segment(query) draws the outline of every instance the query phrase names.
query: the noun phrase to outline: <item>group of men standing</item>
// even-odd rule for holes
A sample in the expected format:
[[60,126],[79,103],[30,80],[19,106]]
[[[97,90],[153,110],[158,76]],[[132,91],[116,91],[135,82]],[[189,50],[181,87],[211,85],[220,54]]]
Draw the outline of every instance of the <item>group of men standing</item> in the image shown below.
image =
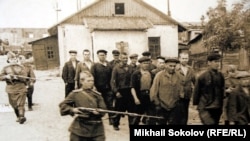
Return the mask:
[[[167,58],[160,56],[157,57],[156,66],[152,61],[150,52],[145,51],[139,59],[137,54],[131,54],[130,56],[126,53],[115,50],[112,52],[115,60],[109,61],[105,60],[108,52],[105,50],[97,50],[98,61],[97,62],[86,64],[85,62],[86,58],[82,61],[77,61],[75,57],[77,53],[76,51],[70,51],[71,57],[70,61],[65,63],[63,70],[63,77],[67,90],[68,84],[84,79],[85,78],[77,77],[83,75],[82,73],[89,73],[93,78],[93,87],[90,89],[103,98],[97,103],[103,101],[106,105],[101,107],[96,104],[89,108],[102,108],[114,111],[136,113],[143,116],[132,116],[128,115],[128,120],[129,126],[142,124],[151,125],[188,125],[189,107],[190,101],[193,100],[193,105],[197,105],[197,108],[202,124],[207,125],[218,125],[222,112],[223,105],[224,85],[225,82],[223,74],[219,70],[219,64],[221,57],[219,54],[209,54],[207,58],[208,65],[207,69],[201,75],[196,75],[196,72],[188,65],[189,59],[189,55],[186,51],[179,54],[178,58]],[[83,113],[78,110],[72,110],[72,108],[81,107],[76,103],[80,100],[75,100],[74,107],[65,101],[70,101],[67,96],[69,91],[66,92],[66,100],[60,104],[62,115],[65,115],[65,109],[68,109],[66,113]],[[114,126],[114,130],[119,130],[120,120],[124,115],[122,114],[109,113],[109,124]],[[79,92],[79,90],[73,90],[77,87],[71,87],[71,96]],[[80,65],[86,66],[80,71],[76,71]],[[149,116],[156,116],[160,118],[153,118]],[[69,74],[69,68],[71,68],[71,74]],[[130,64],[128,64],[128,60],[130,57]]]

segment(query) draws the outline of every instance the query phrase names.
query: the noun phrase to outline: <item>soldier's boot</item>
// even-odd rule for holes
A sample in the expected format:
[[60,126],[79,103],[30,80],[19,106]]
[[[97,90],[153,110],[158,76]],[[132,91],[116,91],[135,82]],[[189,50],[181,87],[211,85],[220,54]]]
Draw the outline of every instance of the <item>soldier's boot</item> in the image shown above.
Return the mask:
[[22,124],[26,121],[26,119],[24,115],[25,114],[25,110],[23,109],[19,109],[19,123]]
[[14,109],[14,111],[16,115],[17,119],[16,122],[19,122],[19,113],[18,109]]

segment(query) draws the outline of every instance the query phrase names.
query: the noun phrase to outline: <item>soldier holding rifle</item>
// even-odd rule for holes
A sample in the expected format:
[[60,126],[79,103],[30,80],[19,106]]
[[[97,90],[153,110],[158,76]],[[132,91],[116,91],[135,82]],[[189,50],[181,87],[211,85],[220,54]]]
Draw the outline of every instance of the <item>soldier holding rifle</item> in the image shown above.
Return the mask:
[[13,109],[17,117],[17,120],[15,120],[21,124],[22,124],[26,121],[25,112],[25,104],[27,89],[26,87],[27,79],[18,76],[27,76],[27,73],[25,69],[22,65],[18,64],[18,60],[16,56],[13,52],[8,52],[7,56],[8,58],[7,62],[9,62],[9,65],[5,66],[2,70],[0,74],[0,80],[2,81],[6,81],[6,91],[8,94],[9,102]]
[[88,111],[80,108],[78,107],[98,108],[102,109],[106,109],[106,106],[104,101],[100,93],[93,90],[94,84],[94,79],[93,75],[89,72],[85,71],[87,72],[82,72],[80,73],[80,77],[81,89],[75,90],[74,90],[66,97],[64,101],[59,104],[60,110],[60,112],[62,116],[69,115],[73,116],[76,115],[75,119],[74,120],[69,129],[70,133],[71,131],[70,137],[70,141],[105,141],[105,137],[104,126],[102,121],[102,117],[106,114],[105,113],[101,113],[96,110]]

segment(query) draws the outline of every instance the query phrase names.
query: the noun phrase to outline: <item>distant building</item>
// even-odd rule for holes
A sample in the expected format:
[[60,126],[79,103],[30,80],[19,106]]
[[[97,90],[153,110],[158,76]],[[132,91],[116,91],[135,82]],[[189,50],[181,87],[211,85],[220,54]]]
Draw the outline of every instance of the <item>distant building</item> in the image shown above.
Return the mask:
[[9,50],[13,51],[17,53],[21,53],[30,52],[32,51],[31,47],[32,46],[28,44],[28,42],[42,38],[48,36],[49,34],[47,30],[47,28],[0,28],[0,39],[4,41],[6,41],[7,40],[9,44],[7,45],[5,44],[4,46],[2,43],[2,47],[4,47],[5,52],[9,51]]
[[78,58],[83,58],[81,53],[83,49],[88,49],[92,52],[91,56],[95,62],[97,59],[96,51],[100,49],[104,49],[108,50],[107,60],[112,60],[112,50],[117,49],[122,52],[126,52],[129,54],[136,53],[141,54],[142,52],[147,50],[151,52],[153,59],[160,55],[163,56],[176,57],[178,54],[178,33],[187,30],[184,26],[169,16],[141,0],[97,0],[81,10],[53,26],[48,29],[50,35],[57,35],[58,39],[58,43],[60,62],[61,65],[69,59],[68,51],[72,49],[79,51]]

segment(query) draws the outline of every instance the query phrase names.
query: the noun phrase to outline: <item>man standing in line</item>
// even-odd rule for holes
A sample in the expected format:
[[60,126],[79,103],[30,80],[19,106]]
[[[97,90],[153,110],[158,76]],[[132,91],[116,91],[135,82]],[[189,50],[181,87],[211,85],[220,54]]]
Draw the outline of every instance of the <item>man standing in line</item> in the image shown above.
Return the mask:
[[18,64],[18,60],[16,56],[13,52],[9,51],[7,55],[8,59],[7,62],[9,62],[9,65],[5,66],[2,70],[0,74],[0,80],[2,81],[6,81],[6,89],[5,89],[8,94],[9,102],[13,109],[16,115],[17,119],[16,121],[22,124],[26,121],[25,112],[25,104],[27,91],[26,84],[27,81],[26,78],[20,77],[21,76],[27,77],[27,73],[23,65]]
[[[151,53],[148,51],[146,51],[142,53],[142,56],[150,58],[151,62],[150,60],[149,69],[151,72],[152,70],[157,68],[153,63],[151,56]],[[140,65],[138,65],[137,69],[139,69]]]
[[223,104],[225,80],[223,75],[219,70],[221,55],[217,53],[212,53],[208,55],[207,59],[208,63],[208,67],[206,71],[199,75],[195,83],[193,99],[193,105],[197,105],[197,107],[202,124],[207,125],[218,125],[219,123],[220,118],[222,114]]
[[[105,50],[98,50],[97,53],[99,60],[98,62],[94,63],[94,64],[91,68],[91,72],[94,78],[94,86],[96,87],[97,91],[101,93],[102,95],[108,110],[113,110],[113,105],[114,95],[111,89],[110,83],[112,71],[112,67],[111,66],[106,59],[107,53],[107,51]],[[112,115],[114,114],[108,114],[109,118],[109,124],[111,125],[113,124]]]
[[70,57],[69,61],[66,62],[63,67],[62,74],[62,78],[65,84],[65,97],[67,97],[70,92],[75,89],[75,80],[74,80],[76,73],[76,67],[79,61],[76,59],[77,53],[77,51],[73,50],[71,50],[69,51]]
[[[149,108],[151,108],[151,104],[150,97],[149,95],[151,86],[153,81],[153,75],[149,70],[150,58],[146,57],[142,57],[138,60],[140,64],[140,69],[137,70],[132,73],[131,80],[131,93],[133,97],[133,102],[135,103],[134,105],[133,112],[140,114],[149,114]],[[141,119],[141,117],[134,117],[133,123],[131,124],[135,125],[139,125],[140,121],[143,120],[141,121],[145,124],[148,124],[146,120],[148,119],[144,117]]]
[[174,58],[166,58],[165,63],[165,70],[163,71],[158,72],[154,78],[152,86],[150,90],[150,98],[153,103],[155,106],[156,115],[161,116],[165,118],[163,120],[159,120],[158,124],[163,125],[180,125],[180,118],[182,117],[182,113],[180,112],[180,108],[179,103],[180,97],[181,79],[179,75],[175,71],[177,63],[179,63],[179,60]]
[[130,64],[128,64],[132,67],[133,71],[134,72],[137,68],[138,54],[132,54],[129,56],[130,60]]
[[84,49],[83,52],[83,61],[78,62],[76,69],[75,82],[75,89],[77,89],[81,87],[80,85],[81,85],[79,82],[79,77],[81,72],[85,71],[89,71],[89,73],[92,66],[94,63],[91,61],[90,56],[90,51],[88,49]]
[[159,56],[157,58],[157,68],[156,68],[151,71],[154,76],[159,72],[165,69],[165,57]]
[[185,52],[179,54],[179,58],[180,64],[176,68],[176,72],[180,74],[182,81],[182,86],[180,96],[180,107],[183,114],[181,122],[181,124],[186,125],[187,125],[189,112],[189,105],[191,97],[193,92],[193,88],[195,83],[195,75],[194,71],[188,64],[189,58],[189,54]]
[[119,65],[120,60],[119,59],[120,52],[117,50],[113,50],[112,52],[113,58],[114,59],[109,62],[113,70],[114,66],[116,66],[118,63]]
[[[133,71],[131,67],[127,64],[128,60],[128,56],[126,53],[122,53],[120,56],[120,63],[113,68],[112,73],[111,81],[110,81],[113,93],[115,94],[115,105],[114,110],[123,112],[128,111],[126,112],[131,112],[134,105],[133,98],[131,94],[131,88],[130,84],[132,72]],[[119,130],[119,127],[121,115],[119,114],[117,114],[113,119],[113,124],[114,130]],[[133,118],[129,116],[128,115],[129,125],[130,125]]]

